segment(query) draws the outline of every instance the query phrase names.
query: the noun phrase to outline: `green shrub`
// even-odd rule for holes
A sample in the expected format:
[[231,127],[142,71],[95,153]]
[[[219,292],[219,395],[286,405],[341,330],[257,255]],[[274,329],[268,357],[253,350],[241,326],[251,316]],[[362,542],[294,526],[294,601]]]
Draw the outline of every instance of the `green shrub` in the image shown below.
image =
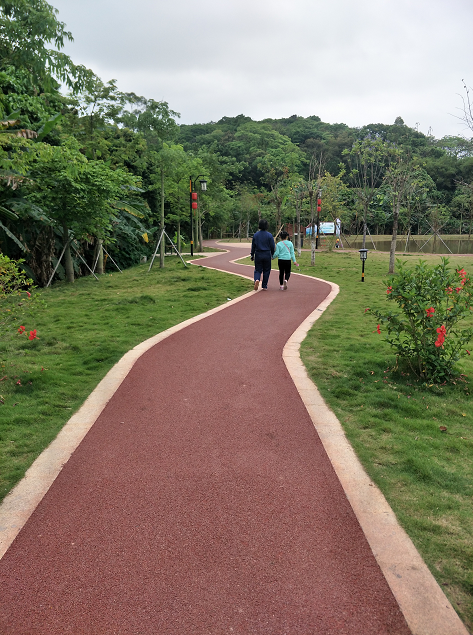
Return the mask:
[[[0,333],[4,337],[7,331],[12,327],[20,327],[19,333],[27,335],[25,326],[20,326],[20,322],[25,318],[27,314],[32,314],[32,309],[37,307],[40,302],[38,294],[33,293],[32,281],[19,267],[24,260],[15,261],[0,253]],[[36,331],[35,335],[32,339],[36,338]]]
[[468,342],[473,338],[473,328],[460,328],[460,322],[472,313],[473,303],[471,281],[464,269],[455,270],[448,268],[448,258],[442,258],[441,263],[431,268],[423,260],[411,270],[407,269],[406,265],[398,261],[398,274],[387,281],[387,301],[397,303],[399,310],[386,313],[378,310],[369,310],[378,320],[378,333],[386,332],[386,339],[394,349],[399,359],[406,362],[417,375],[426,381],[438,383],[448,381],[454,377],[456,363],[462,356],[471,354],[467,349]]

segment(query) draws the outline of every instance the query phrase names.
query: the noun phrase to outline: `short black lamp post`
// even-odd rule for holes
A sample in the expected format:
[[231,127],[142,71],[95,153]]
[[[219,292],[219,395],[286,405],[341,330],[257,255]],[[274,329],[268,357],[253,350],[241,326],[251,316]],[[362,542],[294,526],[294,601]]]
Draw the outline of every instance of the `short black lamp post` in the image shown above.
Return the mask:
[[361,249],[359,250],[360,256],[361,261],[362,259],[362,274],[361,281],[364,282],[364,272],[365,262],[367,258],[368,250],[369,249]]
[[[193,180],[192,175],[190,178],[190,216],[191,238],[191,256],[195,255],[194,254],[194,223],[193,221],[194,211],[195,209],[196,218],[198,222],[198,193],[195,190],[195,186],[198,179],[205,176],[203,175],[199,175]],[[200,181],[201,188],[202,192],[207,190],[207,182],[204,177]],[[198,244],[198,229],[199,225],[197,221],[196,225],[196,241]]]

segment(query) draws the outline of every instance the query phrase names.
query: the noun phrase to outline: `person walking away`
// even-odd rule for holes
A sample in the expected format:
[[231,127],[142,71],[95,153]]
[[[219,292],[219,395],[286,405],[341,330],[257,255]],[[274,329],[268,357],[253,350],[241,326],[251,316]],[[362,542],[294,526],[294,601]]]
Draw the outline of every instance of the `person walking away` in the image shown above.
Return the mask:
[[297,266],[299,266],[296,260],[293,244],[288,238],[289,236],[287,232],[281,232],[281,240],[277,245],[273,257],[278,259],[280,290],[287,290],[287,283],[290,277],[291,271],[291,260]]
[[271,260],[276,248],[274,239],[271,233],[267,231],[268,227],[268,221],[262,218],[259,222],[259,230],[253,236],[251,250],[251,260],[255,261],[254,280],[254,291],[258,290],[259,285],[261,278],[261,274],[263,275],[262,286],[262,290],[267,290],[268,281],[271,269]]

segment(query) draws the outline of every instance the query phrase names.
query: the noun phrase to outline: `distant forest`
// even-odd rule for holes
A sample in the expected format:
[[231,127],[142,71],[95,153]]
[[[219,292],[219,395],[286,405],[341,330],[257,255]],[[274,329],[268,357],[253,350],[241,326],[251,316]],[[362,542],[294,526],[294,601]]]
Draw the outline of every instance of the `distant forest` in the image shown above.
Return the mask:
[[[434,230],[444,233],[471,234],[473,221],[473,141],[462,137],[433,138],[405,125],[400,116],[391,124],[370,124],[361,128],[323,122],[318,116],[255,120],[245,116],[225,117],[216,122],[188,125],[179,124],[179,116],[167,102],[120,91],[115,80],[104,81],[60,51],[65,40],[72,38],[53,7],[43,0],[4,0],[0,9],[0,252],[9,257],[24,260],[22,266],[38,285],[46,285],[52,275],[72,282],[77,275],[88,275],[87,265],[103,272],[114,261],[124,268],[152,254],[163,227],[182,250],[189,250],[191,239],[200,250],[203,238],[227,236],[246,238],[256,231],[260,217],[267,218],[275,235],[287,223],[302,229],[310,225],[315,236],[317,223],[340,218],[344,234],[423,233]],[[464,120],[469,136],[473,130],[468,90],[465,86]],[[164,249],[160,250],[160,263],[164,267]],[[206,181],[206,190],[202,190],[200,181]]]

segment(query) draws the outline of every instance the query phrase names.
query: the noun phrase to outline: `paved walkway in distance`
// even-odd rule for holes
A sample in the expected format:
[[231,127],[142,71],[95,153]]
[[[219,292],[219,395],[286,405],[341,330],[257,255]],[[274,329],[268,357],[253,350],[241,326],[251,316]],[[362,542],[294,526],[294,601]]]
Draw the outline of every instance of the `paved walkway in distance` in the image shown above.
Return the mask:
[[[5,635],[130,635],[408,635],[410,631],[378,566],[280,354],[289,336],[329,293],[330,285],[294,275],[286,292],[280,292],[276,274],[272,273],[267,293],[261,291],[174,334],[153,347],[138,360],[0,562],[0,634]],[[251,270],[229,262],[239,251],[210,258],[205,265],[251,275]]]

